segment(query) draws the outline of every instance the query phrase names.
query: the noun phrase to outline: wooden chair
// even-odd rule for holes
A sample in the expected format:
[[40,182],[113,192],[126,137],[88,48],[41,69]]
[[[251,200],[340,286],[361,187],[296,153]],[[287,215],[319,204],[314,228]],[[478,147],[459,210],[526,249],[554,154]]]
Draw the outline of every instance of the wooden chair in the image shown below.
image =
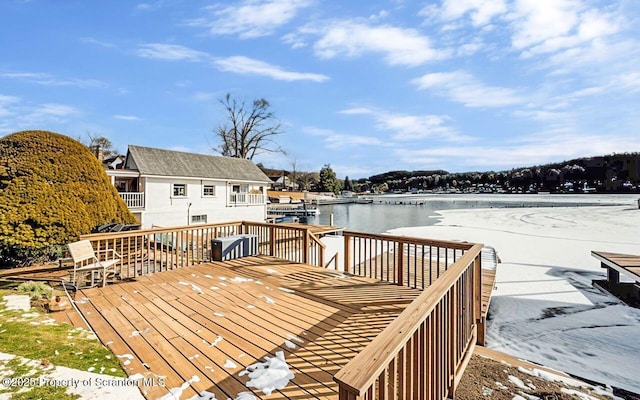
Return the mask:
[[109,254],[104,260],[100,260],[93,248],[90,241],[86,240],[82,240],[68,244],[68,247],[74,263],[74,268],[72,282],[79,287],[79,281],[82,276],[89,275],[90,285],[93,286],[97,284],[96,281],[100,281],[102,275],[102,287],[106,286],[107,280],[107,276],[111,274],[115,275],[115,270],[114,265],[121,261],[121,257],[113,248],[98,252],[99,254],[104,253]]

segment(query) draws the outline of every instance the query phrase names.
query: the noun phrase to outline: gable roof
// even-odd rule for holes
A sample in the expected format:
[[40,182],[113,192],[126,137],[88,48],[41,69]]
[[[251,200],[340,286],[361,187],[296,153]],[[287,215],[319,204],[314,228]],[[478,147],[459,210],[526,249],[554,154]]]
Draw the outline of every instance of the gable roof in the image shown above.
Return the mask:
[[226,179],[261,182],[270,182],[269,178],[252,161],[245,159],[206,155],[129,145],[126,164],[128,168],[135,168],[143,175],[190,177],[212,179]]

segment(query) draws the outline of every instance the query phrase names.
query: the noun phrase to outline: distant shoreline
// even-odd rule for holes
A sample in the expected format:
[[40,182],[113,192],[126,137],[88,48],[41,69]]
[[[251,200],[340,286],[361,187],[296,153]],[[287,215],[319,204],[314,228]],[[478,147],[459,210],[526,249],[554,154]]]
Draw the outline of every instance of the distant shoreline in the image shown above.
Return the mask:
[[591,203],[598,204],[607,203],[617,205],[623,205],[636,200],[640,197],[637,193],[631,194],[582,194],[578,193],[572,194],[552,194],[548,193],[526,194],[506,194],[484,193],[461,193],[457,194],[447,193],[432,193],[418,194],[405,193],[401,194],[391,194],[369,195],[374,199],[374,203],[380,199],[413,199],[450,200],[454,201],[458,200],[469,201],[524,202],[528,201],[535,202],[579,203]]
[[312,224],[329,225],[333,214],[333,225],[344,227],[351,230],[374,233],[384,233],[391,229],[432,225],[440,219],[438,211],[455,210],[473,210],[509,208],[542,208],[565,207],[608,206],[615,205],[638,209],[637,196],[628,194],[622,195],[571,195],[567,196],[543,194],[518,195],[484,194],[428,194],[414,195],[410,194],[396,195],[373,195],[374,202],[369,204],[352,204],[320,205],[320,215],[309,218],[308,223]]

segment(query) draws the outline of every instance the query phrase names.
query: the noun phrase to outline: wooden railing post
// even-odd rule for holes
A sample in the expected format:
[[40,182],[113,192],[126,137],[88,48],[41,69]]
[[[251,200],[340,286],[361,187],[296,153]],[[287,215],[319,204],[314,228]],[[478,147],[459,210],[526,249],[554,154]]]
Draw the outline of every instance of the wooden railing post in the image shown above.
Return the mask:
[[475,258],[474,263],[473,273],[474,279],[474,317],[477,322],[482,316],[482,280],[481,259],[480,255]]
[[304,230],[303,241],[302,252],[303,258],[302,262],[305,264],[309,264],[310,246],[310,242],[309,237],[310,233],[308,229]]
[[347,234],[343,234],[344,242],[344,260],[343,271],[347,273],[349,272],[350,257],[351,249],[351,236]]
[[[323,243],[318,240],[318,246],[317,244],[318,250],[317,248],[318,258],[318,266],[323,267],[324,267],[325,252],[325,248],[322,246],[320,245]],[[313,235],[312,233],[309,234]]]
[[276,227],[274,226],[270,226],[269,229],[270,240],[269,243],[269,255],[271,256],[275,256],[276,238]]
[[476,344],[483,346],[486,344],[485,333],[486,335],[486,326],[484,318],[482,314],[482,278],[481,259],[481,255],[478,255],[474,261],[474,267],[473,272],[474,280],[473,284],[474,288],[474,313],[473,317],[477,325],[476,329],[477,335]]
[[448,389],[449,398],[453,400],[455,391],[455,377],[457,364],[456,360],[458,352],[458,320],[459,316],[458,311],[458,291],[459,285],[458,280],[449,290],[449,305],[448,309],[449,319],[449,326],[447,330],[449,345],[449,350],[447,356],[450,360],[447,364],[449,367],[449,371],[447,371]]
[[397,274],[396,278],[397,282],[396,284],[400,286],[404,285],[403,284],[404,268],[404,245],[403,241],[398,243],[397,260],[397,265],[396,263],[397,270]]

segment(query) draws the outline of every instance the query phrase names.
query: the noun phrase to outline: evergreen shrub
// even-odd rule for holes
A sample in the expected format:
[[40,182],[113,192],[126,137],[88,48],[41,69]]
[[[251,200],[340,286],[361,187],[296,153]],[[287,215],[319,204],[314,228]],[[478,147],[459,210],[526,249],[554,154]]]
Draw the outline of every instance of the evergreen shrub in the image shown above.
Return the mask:
[[68,243],[77,240],[80,235],[90,233],[92,228],[109,222],[128,223],[138,223],[118,194],[97,158],[81,143],[67,136],[46,131],[23,131],[0,138],[0,268],[27,265],[60,255],[61,248]]

